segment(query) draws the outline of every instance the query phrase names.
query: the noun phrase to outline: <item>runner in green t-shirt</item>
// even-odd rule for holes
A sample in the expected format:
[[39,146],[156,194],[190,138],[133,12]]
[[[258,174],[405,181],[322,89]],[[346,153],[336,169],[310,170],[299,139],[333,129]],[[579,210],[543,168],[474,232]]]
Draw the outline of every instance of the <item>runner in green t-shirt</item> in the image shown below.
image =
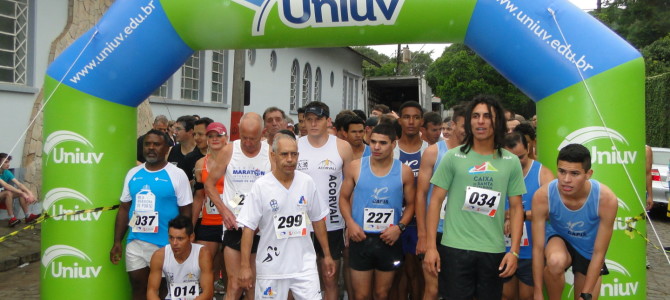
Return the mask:
[[[466,136],[464,145],[450,150],[445,155],[431,181],[435,185],[431,199],[427,217],[427,250],[423,266],[435,275],[439,270],[445,273],[440,279],[440,284],[445,284],[446,297],[457,299],[501,299],[503,278],[510,276],[516,271],[520,239],[522,234],[523,214],[521,195],[526,192],[522,172],[518,158],[503,148],[506,127],[502,107],[496,98],[491,96],[477,96],[467,105],[465,125]],[[446,210],[442,243],[446,248],[445,255],[441,258],[436,249],[435,237],[440,208],[448,190],[449,194]],[[506,254],[503,235],[503,227],[505,211],[504,199],[508,195],[510,203],[510,222],[513,248]]]

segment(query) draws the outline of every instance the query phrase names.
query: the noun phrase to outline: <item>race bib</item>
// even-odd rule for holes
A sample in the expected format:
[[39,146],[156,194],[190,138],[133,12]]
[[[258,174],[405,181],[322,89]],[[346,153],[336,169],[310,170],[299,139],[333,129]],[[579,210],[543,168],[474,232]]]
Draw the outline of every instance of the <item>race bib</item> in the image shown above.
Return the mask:
[[364,208],[364,231],[380,232],[393,225],[394,219],[394,209],[390,208]]
[[136,201],[135,206],[135,211],[155,211],[155,206],[156,198],[147,185],[136,194],[135,201]]
[[[527,230],[525,222],[523,225],[522,236],[520,242],[520,246],[522,247],[531,245],[529,243],[529,242]],[[506,247],[511,247],[511,235],[505,235],[505,243]]]
[[440,210],[440,220],[444,220],[445,218],[446,210],[446,206],[448,197],[445,197],[443,202],[442,203]]
[[[205,204],[206,206],[206,210],[207,214],[214,215],[219,214],[219,212],[214,203],[208,196]],[[221,196],[223,196],[222,194]]]
[[132,228],[132,232],[141,233],[157,233],[159,221],[158,212],[154,211],[134,211],[133,216],[130,221],[128,225]]
[[301,237],[307,235],[307,219],[305,214],[306,213],[302,212],[296,215],[274,215],[274,226],[276,235],[278,239],[283,239],[295,237]]
[[246,195],[245,194],[235,193],[235,194],[232,199],[229,199],[228,202],[229,205],[232,209],[232,211],[236,217],[238,216],[244,203]]
[[174,283],[170,284],[170,294],[172,300],[178,300],[195,299],[199,294],[200,290],[198,282],[185,282],[181,283]]
[[465,196],[463,210],[478,213],[492,217],[494,217],[497,211],[498,205],[499,207],[501,197],[501,193],[496,191],[480,188],[468,186],[466,189],[466,194]]

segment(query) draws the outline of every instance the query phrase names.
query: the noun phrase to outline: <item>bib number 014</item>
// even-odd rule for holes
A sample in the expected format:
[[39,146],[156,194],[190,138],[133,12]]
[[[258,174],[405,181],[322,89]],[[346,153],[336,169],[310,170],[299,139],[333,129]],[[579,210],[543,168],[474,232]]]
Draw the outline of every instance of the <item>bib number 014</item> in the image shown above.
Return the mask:
[[174,283],[170,285],[171,299],[194,299],[198,296],[200,291],[197,282],[187,282],[185,283]]

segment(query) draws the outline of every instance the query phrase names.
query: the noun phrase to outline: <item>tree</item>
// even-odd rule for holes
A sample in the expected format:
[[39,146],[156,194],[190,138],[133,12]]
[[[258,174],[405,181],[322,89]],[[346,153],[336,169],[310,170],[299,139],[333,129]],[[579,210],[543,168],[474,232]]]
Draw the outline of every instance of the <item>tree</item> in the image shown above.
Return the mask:
[[363,62],[363,68],[364,76],[368,77],[383,76],[410,75],[424,75],[430,65],[433,61],[431,57],[432,51],[428,52],[421,51],[415,52],[411,52],[411,60],[407,63],[400,63],[400,67],[398,72],[395,71],[398,65],[395,57],[390,57],[380,53],[373,49],[365,46],[351,47],[358,52],[366,56],[379,63],[382,67],[377,67],[366,61]]
[[461,102],[470,100],[478,94],[489,94],[498,96],[506,108],[524,116],[529,117],[535,113],[535,104],[517,88],[500,75],[497,71],[463,44],[454,44],[444,50],[441,57],[436,60],[427,70],[426,79],[436,96],[440,97],[444,106],[449,107]]
[[604,7],[599,10],[592,12],[593,15],[620,35],[638,49],[642,48],[665,36],[670,30],[670,0],[606,0],[602,2]]
[[670,33],[663,38],[659,39],[647,46],[642,49],[642,53],[645,60],[646,70],[648,77],[652,77],[658,75],[668,73],[670,72]]

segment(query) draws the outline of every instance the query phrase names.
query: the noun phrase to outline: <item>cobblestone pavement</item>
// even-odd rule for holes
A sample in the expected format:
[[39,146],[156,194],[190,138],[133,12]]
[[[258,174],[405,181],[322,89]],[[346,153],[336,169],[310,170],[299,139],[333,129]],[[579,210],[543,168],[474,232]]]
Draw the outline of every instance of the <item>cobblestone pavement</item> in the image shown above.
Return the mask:
[[[9,270],[0,273],[0,299],[12,299],[35,300],[39,299],[40,264],[35,259],[35,252],[39,256],[39,225],[35,229],[24,231],[20,235],[0,244],[0,266],[7,266]],[[670,289],[668,285],[670,281],[670,266],[664,254],[651,246],[647,246],[648,261],[651,267],[647,272],[647,299],[657,300],[670,299]],[[651,218],[665,247],[670,246],[670,219],[665,217],[665,207],[652,211]],[[0,222],[0,237],[12,231]],[[648,231],[653,244],[659,244],[648,225]],[[26,266],[18,267],[26,262],[30,263]],[[23,226],[16,226],[13,231]],[[223,299],[220,295],[216,299]],[[14,261],[18,258],[18,262]]]

